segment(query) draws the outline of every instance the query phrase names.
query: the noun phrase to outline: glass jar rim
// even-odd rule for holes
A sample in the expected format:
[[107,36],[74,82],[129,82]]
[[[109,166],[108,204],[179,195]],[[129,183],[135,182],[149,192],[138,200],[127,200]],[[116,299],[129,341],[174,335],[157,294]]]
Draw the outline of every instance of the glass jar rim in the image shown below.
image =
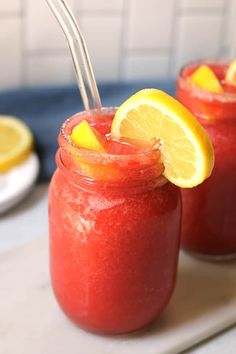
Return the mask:
[[[124,185],[124,183],[128,185],[128,188],[139,185],[155,185],[161,186],[167,182],[166,178],[162,175],[163,170],[162,169],[163,164],[160,158],[160,150],[156,147],[147,151],[123,155],[118,155],[98,152],[77,147],[71,140],[69,135],[74,126],[74,120],[77,116],[82,119],[85,115],[88,117],[88,112],[83,111],[67,119],[62,125],[58,139],[59,145],[59,149],[56,158],[57,165],[64,174],[70,173],[70,178],[76,183],[89,185],[96,184],[110,186],[116,188],[120,184]],[[90,176],[83,172],[83,167],[78,169],[74,168],[73,160],[82,162],[82,165],[101,165],[100,170],[104,164],[104,168],[111,166],[118,172],[118,177],[112,175],[106,179]],[[115,107],[105,107],[100,110],[94,110],[93,113],[104,113],[104,116],[114,115],[117,108]],[[94,122],[98,122],[99,115],[93,115],[98,119]],[[91,123],[93,121],[93,117],[91,115]],[[102,122],[106,123],[108,121],[104,120]],[[78,166],[82,166],[78,162]]]
[[[56,162],[57,166],[64,176],[70,180],[75,186],[79,186],[85,189],[91,189],[96,188],[95,184],[101,188],[105,189],[109,187],[119,191],[121,189],[125,190],[126,192],[130,191],[134,188],[138,189],[140,187],[145,189],[145,185],[150,185],[157,187],[161,187],[168,183],[168,180],[162,175],[154,176],[148,180],[145,178],[145,184],[143,183],[144,181],[140,180],[138,182],[126,185],[126,187],[119,187],[120,185],[120,180],[114,181],[109,181],[97,180],[88,176],[72,171],[69,171],[67,167],[64,163],[61,157],[59,149],[56,153]],[[121,185],[123,186],[123,181]]]
[[[58,139],[60,148],[67,151],[73,156],[83,158],[87,160],[92,160],[98,162],[115,162],[124,161],[130,159],[135,160],[154,153],[159,151],[158,147],[143,151],[135,153],[129,154],[113,154],[103,153],[78,147],[78,146],[73,143],[66,131],[68,125],[75,117],[88,115],[88,112],[84,111],[75,114],[69,118],[67,118],[60,128],[59,138]],[[114,106],[112,107],[102,107],[101,110],[95,109],[89,112],[93,115],[96,113],[112,114],[116,114],[115,113],[118,108]]]
[[179,73],[178,79],[177,79],[181,89],[188,90],[190,91],[193,96],[205,101],[209,102],[216,101],[223,103],[236,103],[236,93],[232,92],[215,93],[207,91],[191,83],[184,74],[187,70],[204,64],[207,65],[213,65],[228,66],[230,62],[229,60],[217,59],[200,59],[202,60],[198,60],[192,61],[182,66]]

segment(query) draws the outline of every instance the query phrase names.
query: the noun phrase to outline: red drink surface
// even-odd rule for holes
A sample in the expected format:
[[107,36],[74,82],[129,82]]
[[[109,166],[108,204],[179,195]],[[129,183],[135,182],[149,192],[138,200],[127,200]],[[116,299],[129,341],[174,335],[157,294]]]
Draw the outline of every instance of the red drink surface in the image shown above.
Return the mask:
[[[160,176],[161,172],[158,153],[137,153],[136,149],[122,144],[110,142],[112,152],[117,151],[122,155],[86,156],[86,161],[97,166],[113,168],[120,172],[111,177],[104,176],[106,180],[83,178],[70,161],[76,158],[74,149],[71,157],[64,138],[60,134],[59,141],[60,147],[57,157],[58,168],[51,181],[49,197],[50,247],[50,261],[52,285],[58,302],[65,313],[80,326],[95,332],[115,333],[128,332],[141,328],[157,317],[166,305],[172,293],[175,283],[179,244],[181,203],[178,188],[172,185]],[[93,118],[99,122],[93,125],[105,135],[109,130],[104,122],[107,120],[111,123],[113,115],[105,115],[101,118]],[[81,118],[76,116],[71,118],[69,125]]]
[[211,177],[198,187],[190,190],[182,189],[183,209],[182,234],[181,243],[183,248],[189,251],[197,253],[215,256],[223,256],[236,255],[236,143],[236,87],[225,85],[223,81],[228,65],[217,63],[208,63],[222,83],[225,92],[221,94],[212,94],[194,86],[187,79],[200,64],[191,64],[183,69],[177,81],[177,97],[198,119],[207,131],[213,143],[215,152],[215,166]]

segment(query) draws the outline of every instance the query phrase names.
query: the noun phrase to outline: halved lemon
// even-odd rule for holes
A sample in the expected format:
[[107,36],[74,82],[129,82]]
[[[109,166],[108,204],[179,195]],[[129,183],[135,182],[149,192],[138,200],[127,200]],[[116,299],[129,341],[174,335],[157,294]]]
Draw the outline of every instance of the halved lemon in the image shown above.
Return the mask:
[[157,138],[160,142],[160,149],[163,163],[165,167],[164,176],[175,185],[186,188],[190,188],[199,184],[209,177],[212,171],[214,163],[214,153],[211,141],[204,129],[193,115],[179,102],[167,94],[159,90],[153,89],[144,89],[133,95],[120,106],[117,111],[112,124],[111,133],[113,138],[118,139],[131,139],[141,141],[145,144],[148,142],[152,143]]
[[6,172],[17,165],[23,162],[29,155],[32,150],[33,144],[33,137],[31,132],[29,128],[20,120],[15,117],[7,116],[0,116],[0,173]]
[[190,78],[191,82],[195,84],[197,86],[210,92],[217,93],[222,93],[223,89],[220,83],[220,82],[215,74],[211,69],[211,68],[206,65],[201,65],[191,76]]
[[226,73],[225,80],[228,84],[235,85],[236,85],[236,60],[234,60],[229,66]]

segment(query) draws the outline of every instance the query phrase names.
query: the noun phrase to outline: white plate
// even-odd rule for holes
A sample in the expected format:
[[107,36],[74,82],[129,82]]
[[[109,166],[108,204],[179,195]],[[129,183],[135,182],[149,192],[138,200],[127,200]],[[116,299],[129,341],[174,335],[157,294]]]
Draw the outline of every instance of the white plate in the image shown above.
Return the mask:
[[39,171],[39,160],[36,154],[32,153],[26,161],[20,165],[12,169],[8,172],[0,175],[0,214],[6,211],[18,203],[28,194],[35,182],[37,178]]

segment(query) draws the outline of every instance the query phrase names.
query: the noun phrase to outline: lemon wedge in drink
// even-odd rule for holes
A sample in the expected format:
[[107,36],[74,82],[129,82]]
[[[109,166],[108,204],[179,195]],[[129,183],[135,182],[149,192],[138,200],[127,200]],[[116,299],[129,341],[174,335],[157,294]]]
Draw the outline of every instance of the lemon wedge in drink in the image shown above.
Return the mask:
[[234,60],[229,66],[226,73],[225,80],[228,84],[235,85],[236,85],[236,60]]
[[29,128],[19,119],[15,117],[7,116],[0,116],[0,173],[6,172],[17,165],[21,163],[28,157],[32,150],[33,144],[33,137],[31,132]]
[[[74,127],[70,136],[70,139],[79,147],[100,153],[106,153],[107,145],[106,138],[101,134],[94,128],[90,126],[86,120],[82,120],[78,125]],[[86,158],[81,157],[77,157],[76,160],[77,165],[81,173],[86,176],[97,180],[108,181],[113,181],[117,180],[120,176],[120,172],[114,166],[103,164],[99,164],[86,161]]]
[[214,153],[211,141],[204,129],[193,115],[179,102],[167,94],[159,90],[153,89],[144,89],[135,94],[128,99],[118,108],[112,124],[111,132],[112,138],[125,140],[126,139],[141,141],[146,145],[149,141],[151,145],[155,139],[160,141],[160,149],[163,163],[165,167],[164,176],[175,185],[186,188],[191,188],[203,182],[211,174],[214,163]]
[[106,140],[97,130],[90,126],[88,122],[84,119],[81,123],[74,127],[74,128],[70,136],[70,139],[77,145],[78,145],[83,148],[100,152],[102,153],[106,151],[105,146],[106,148]]
[[193,83],[197,86],[210,92],[217,93],[222,93],[223,89],[218,79],[212,70],[206,65],[202,65],[191,75],[190,80]]

